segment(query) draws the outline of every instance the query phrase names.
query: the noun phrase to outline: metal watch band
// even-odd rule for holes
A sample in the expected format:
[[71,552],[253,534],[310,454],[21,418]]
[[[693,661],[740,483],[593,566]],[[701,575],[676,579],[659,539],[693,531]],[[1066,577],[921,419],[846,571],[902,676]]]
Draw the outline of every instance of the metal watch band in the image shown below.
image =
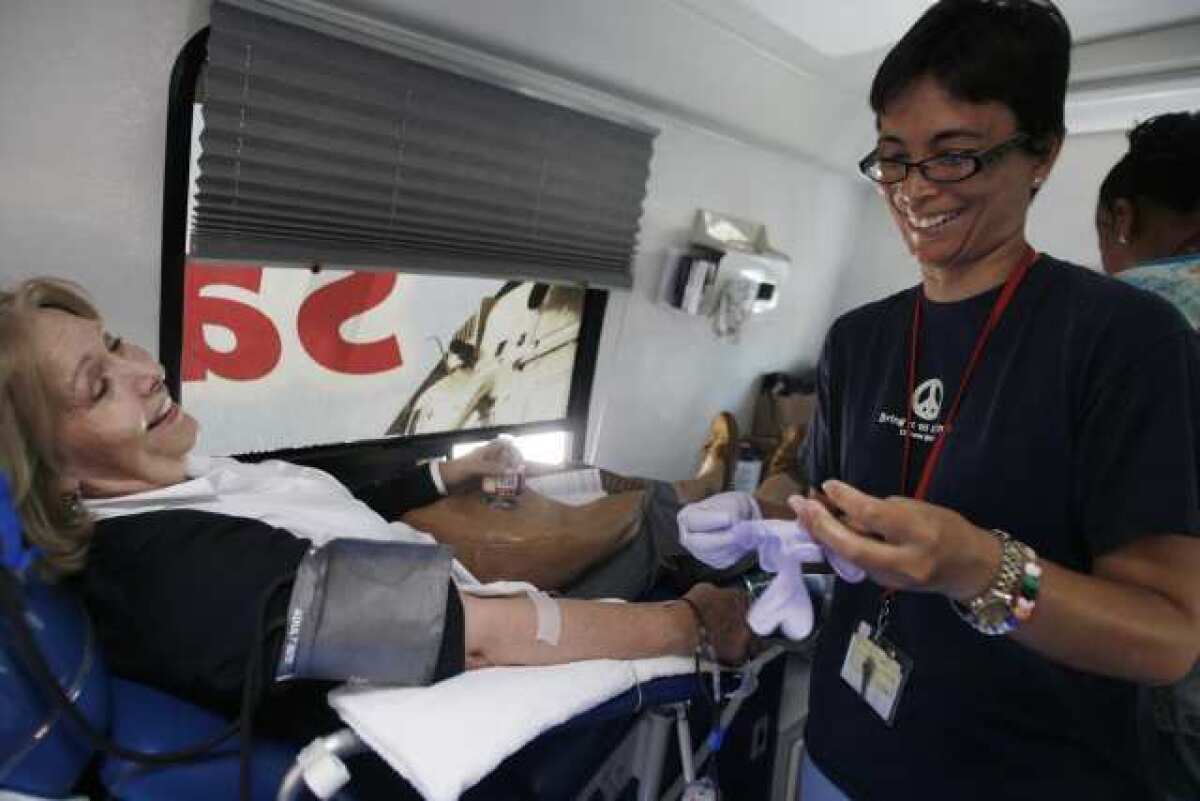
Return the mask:
[[992,532],[1001,542],[1001,561],[992,580],[983,592],[964,602],[951,601],[951,605],[963,620],[980,632],[993,636],[1005,635],[1015,629],[1019,623],[1011,613],[1016,597],[1018,585],[1022,578],[1025,564],[1035,558],[1031,549],[1014,539],[1008,533],[994,528]]

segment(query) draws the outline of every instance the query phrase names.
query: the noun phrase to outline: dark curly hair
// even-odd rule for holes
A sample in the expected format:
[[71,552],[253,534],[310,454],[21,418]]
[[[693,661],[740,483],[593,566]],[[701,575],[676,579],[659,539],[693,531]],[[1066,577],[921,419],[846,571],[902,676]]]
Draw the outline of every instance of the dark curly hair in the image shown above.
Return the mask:
[[1146,200],[1183,215],[1200,210],[1200,112],[1176,112],[1157,116],[1140,123],[1128,132],[1129,150],[1110,171],[1101,185],[1099,199],[1102,208],[1111,210],[1116,200],[1124,198],[1138,205]]
[[918,79],[931,75],[955,98],[972,103],[1001,102],[1014,112],[1019,129],[1030,137],[1029,149],[1037,154],[1047,152],[1053,140],[1065,136],[1064,107],[1070,61],[1071,33],[1065,18],[1050,0],[941,0],[926,11],[887,55],[875,75],[869,102],[878,119],[888,105]]

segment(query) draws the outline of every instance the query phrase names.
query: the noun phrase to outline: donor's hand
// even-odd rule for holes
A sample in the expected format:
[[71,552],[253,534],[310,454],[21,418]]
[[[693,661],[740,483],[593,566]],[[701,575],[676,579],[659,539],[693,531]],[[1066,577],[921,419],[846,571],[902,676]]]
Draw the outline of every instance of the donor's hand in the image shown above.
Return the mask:
[[694,586],[684,595],[695,607],[717,661],[723,664],[737,665],[746,659],[755,636],[747,624],[748,598],[744,590],[737,588],[719,588],[711,584],[702,583]]
[[459,458],[450,460],[440,465],[440,473],[448,491],[453,491],[477,486],[480,480],[486,476],[495,476],[514,471],[524,471],[525,463],[521,453],[511,441],[506,439],[496,439]]

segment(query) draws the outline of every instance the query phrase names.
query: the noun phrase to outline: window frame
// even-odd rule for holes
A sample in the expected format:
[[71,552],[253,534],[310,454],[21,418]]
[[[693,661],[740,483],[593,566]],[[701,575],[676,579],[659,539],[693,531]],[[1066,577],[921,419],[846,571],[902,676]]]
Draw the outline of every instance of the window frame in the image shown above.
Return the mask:
[[[272,457],[323,468],[352,486],[373,480],[401,465],[448,456],[455,443],[492,438],[501,434],[517,435],[565,429],[569,436],[569,459],[577,462],[582,459],[587,431],[588,413],[608,292],[588,287],[585,295],[566,415],[556,420],[416,435],[382,437],[347,443],[315,445],[236,455],[244,461],[259,461]],[[192,121],[197,85],[205,61],[209,27],[204,27],[188,40],[174,62],[169,87],[164,174],[158,353],[172,397],[181,398],[181,363],[182,359],[188,199],[191,175]]]

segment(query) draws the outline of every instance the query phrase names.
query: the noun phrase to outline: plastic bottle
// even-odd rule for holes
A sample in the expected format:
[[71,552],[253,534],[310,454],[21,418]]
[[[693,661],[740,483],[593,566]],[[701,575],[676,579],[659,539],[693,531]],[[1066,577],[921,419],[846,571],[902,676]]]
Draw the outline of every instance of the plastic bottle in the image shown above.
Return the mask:
[[732,482],[734,491],[752,493],[758,486],[762,471],[762,456],[758,449],[752,444],[748,442],[742,442],[739,446]]

